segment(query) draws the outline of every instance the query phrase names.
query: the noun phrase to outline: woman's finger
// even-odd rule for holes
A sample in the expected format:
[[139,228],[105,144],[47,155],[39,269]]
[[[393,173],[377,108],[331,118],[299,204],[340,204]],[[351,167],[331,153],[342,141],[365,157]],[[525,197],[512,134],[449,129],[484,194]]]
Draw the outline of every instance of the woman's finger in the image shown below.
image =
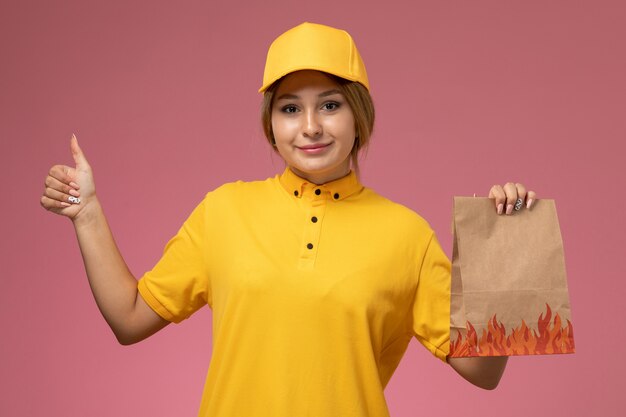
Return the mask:
[[504,191],[502,186],[498,185],[495,185],[491,187],[489,194],[489,198],[493,198],[495,203],[496,209],[498,214],[502,214],[504,209],[504,205],[506,201],[506,195]]
[[68,166],[62,165],[55,165],[49,171],[48,175],[56,179],[62,183],[67,184],[75,188],[76,183],[74,182],[75,178],[75,169]]
[[528,191],[527,196],[526,202],[526,206],[529,210],[531,208],[535,201],[537,197],[536,198],[536,193],[533,191]]
[[56,190],[65,194],[71,195],[75,197],[80,197],[80,192],[73,187],[60,181],[52,176],[48,175],[45,180],[45,188],[50,188]]
[[44,196],[48,197],[49,199],[61,202],[72,203],[76,204],[80,202],[80,199],[76,197],[51,188],[46,188],[44,192]]
[[517,188],[515,184],[511,182],[505,184],[503,188],[506,195],[506,214],[509,215],[513,213],[514,207],[516,202],[518,198]]
[[72,205],[69,203],[56,200],[50,198],[44,195],[40,198],[40,202],[41,206],[47,210],[55,212],[57,212],[64,208],[69,207]]
[[527,192],[525,187],[523,184],[519,183],[515,183],[515,184],[517,191],[517,199],[515,203],[514,204],[514,209],[515,211],[519,211],[524,205],[527,196]]
[[83,152],[79,146],[76,136],[72,133],[70,148],[73,158],[76,164],[76,169],[84,169],[89,167],[89,164]]

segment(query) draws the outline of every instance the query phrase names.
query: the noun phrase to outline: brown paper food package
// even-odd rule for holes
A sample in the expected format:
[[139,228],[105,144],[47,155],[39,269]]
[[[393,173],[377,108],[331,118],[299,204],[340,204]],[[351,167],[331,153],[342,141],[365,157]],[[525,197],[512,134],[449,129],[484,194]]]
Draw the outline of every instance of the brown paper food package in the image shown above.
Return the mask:
[[451,295],[451,332],[450,357],[534,355],[541,354],[574,353],[574,343],[562,241],[554,201],[547,199],[536,200],[530,210],[523,208],[511,215],[497,215],[492,198],[454,197],[454,236]]

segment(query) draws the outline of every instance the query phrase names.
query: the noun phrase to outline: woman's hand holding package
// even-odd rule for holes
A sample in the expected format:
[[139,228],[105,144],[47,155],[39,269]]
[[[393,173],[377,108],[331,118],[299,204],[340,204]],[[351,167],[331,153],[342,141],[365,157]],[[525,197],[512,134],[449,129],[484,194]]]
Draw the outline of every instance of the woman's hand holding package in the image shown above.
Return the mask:
[[519,210],[525,207],[530,210],[536,198],[536,193],[533,191],[527,191],[524,185],[520,183],[507,182],[504,186],[498,185],[492,186],[489,192],[489,197],[494,199],[496,209],[498,214],[505,214],[510,215]]

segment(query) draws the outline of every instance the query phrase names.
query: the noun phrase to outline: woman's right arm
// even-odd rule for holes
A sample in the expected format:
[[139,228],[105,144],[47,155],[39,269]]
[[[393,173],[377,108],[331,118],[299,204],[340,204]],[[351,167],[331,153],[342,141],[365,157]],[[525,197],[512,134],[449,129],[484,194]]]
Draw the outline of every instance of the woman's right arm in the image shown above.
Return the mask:
[[[99,309],[120,343],[126,345],[141,341],[166,326],[169,322],[158,315],[147,305],[137,290],[137,281],[128,268],[118,249],[99,201],[96,195],[92,171],[73,134],[71,141],[71,149],[76,168],[58,165],[52,167],[45,181],[45,190],[40,203],[47,210],[71,218],[75,229],[90,286]],[[70,197],[81,198],[79,203],[70,203]]]

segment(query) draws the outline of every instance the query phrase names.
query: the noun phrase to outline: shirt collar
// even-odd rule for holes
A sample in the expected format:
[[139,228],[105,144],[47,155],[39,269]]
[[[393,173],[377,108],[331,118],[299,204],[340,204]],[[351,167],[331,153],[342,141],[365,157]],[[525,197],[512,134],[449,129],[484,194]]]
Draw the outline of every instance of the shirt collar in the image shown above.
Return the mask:
[[355,173],[351,170],[349,174],[343,177],[325,184],[319,185],[311,183],[295,174],[288,166],[280,176],[279,180],[281,184],[289,194],[296,198],[300,198],[306,195],[314,197],[320,197],[325,196],[333,200],[342,200],[359,191],[363,188]]

